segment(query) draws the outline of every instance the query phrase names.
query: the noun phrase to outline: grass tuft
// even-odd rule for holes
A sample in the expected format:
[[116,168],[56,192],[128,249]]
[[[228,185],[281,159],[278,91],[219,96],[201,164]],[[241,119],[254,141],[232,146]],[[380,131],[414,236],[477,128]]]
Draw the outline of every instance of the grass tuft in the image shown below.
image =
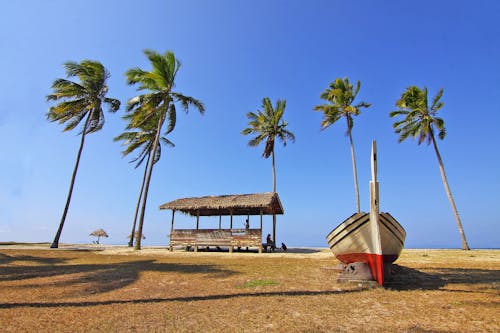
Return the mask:
[[269,286],[278,285],[278,282],[271,280],[251,280],[249,281],[248,281],[242,285],[241,285],[236,288],[253,288],[261,286]]

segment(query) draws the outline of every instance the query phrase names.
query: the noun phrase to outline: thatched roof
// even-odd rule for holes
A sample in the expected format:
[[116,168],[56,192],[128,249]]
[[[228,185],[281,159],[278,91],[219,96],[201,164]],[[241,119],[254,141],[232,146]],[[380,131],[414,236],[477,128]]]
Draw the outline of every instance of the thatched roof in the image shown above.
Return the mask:
[[102,229],[98,229],[96,230],[91,233],[90,232],[90,236],[101,237],[108,237],[108,234]]
[[283,214],[283,208],[277,193],[269,192],[267,193],[230,195],[214,196],[210,196],[187,198],[178,199],[161,205],[159,209],[169,209],[182,212],[192,216],[198,215],[203,216],[236,215],[260,215],[261,211],[263,215]]

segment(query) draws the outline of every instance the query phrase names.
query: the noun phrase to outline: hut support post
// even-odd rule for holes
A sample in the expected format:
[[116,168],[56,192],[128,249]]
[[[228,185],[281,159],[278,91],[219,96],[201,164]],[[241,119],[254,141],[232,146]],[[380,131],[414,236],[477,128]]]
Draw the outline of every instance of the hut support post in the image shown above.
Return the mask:
[[[262,236],[263,219],[263,212],[261,208],[260,211],[260,226],[261,238]],[[262,253],[263,249],[262,245],[262,241],[259,246],[258,252],[261,253]]]
[[221,229],[221,214],[219,217],[219,229]]
[[276,216],[277,215],[273,214],[273,239],[272,239],[274,244],[276,245]]
[[261,208],[260,213],[260,228],[262,234],[263,220],[263,213]]
[[[174,222],[175,210],[172,210],[172,216],[171,225],[170,236],[170,240],[171,240],[172,235],[174,228]],[[170,241],[170,244],[169,249],[171,253],[173,251],[173,247],[171,241]]]
[[[197,232],[199,229],[199,211],[197,211],[196,227]],[[195,245],[194,251],[197,252],[198,252],[198,245]]]
[[[233,225],[233,213],[231,210],[230,215],[230,228],[232,231]],[[232,253],[233,251],[233,247],[231,244],[229,247],[229,252]]]

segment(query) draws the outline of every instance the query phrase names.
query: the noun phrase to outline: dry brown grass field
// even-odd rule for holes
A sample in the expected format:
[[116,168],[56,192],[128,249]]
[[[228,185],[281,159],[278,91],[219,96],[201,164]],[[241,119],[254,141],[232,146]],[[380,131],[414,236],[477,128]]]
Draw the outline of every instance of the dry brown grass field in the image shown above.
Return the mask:
[[163,249],[148,249],[138,252],[108,247],[99,251],[75,247],[50,250],[43,246],[0,245],[0,332],[7,332],[486,332],[500,332],[500,250],[405,250],[397,262],[392,280],[384,289],[362,284],[337,282],[337,274],[331,269],[339,263],[328,250],[293,250],[288,253],[220,253],[208,252],[188,253],[181,251],[170,253]]

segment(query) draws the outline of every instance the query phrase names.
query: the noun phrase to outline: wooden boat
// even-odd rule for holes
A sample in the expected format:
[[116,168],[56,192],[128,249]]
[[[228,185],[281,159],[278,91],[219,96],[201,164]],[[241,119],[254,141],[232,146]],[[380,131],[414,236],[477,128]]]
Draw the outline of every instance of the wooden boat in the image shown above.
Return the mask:
[[383,285],[384,279],[384,267],[387,267],[398,258],[403,248],[406,235],[404,228],[400,225],[392,215],[388,213],[379,213],[379,197],[378,184],[376,176],[377,170],[376,164],[377,160],[376,151],[376,143],[372,142],[372,181],[370,181],[370,213],[361,212],[354,214],[343,222],[327,235],[327,241],[334,255],[343,263],[348,264],[357,262],[366,263],[369,267],[373,277],[380,285]]

